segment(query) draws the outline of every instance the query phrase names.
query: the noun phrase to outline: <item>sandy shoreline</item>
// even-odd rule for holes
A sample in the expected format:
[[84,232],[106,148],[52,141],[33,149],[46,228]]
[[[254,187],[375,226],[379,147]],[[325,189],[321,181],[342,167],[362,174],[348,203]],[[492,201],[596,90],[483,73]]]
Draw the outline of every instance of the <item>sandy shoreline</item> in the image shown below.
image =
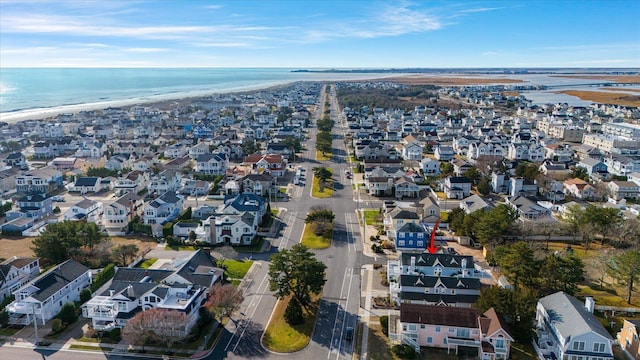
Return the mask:
[[0,121],[10,123],[14,123],[27,120],[38,120],[47,118],[66,113],[78,113],[83,111],[102,110],[111,107],[124,107],[128,106],[152,104],[172,100],[178,100],[182,101],[212,95],[252,92],[273,89],[296,82],[294,81],[282,81],[256,86],[239,87],[221,91],[207,90],[179,93],[175,93],[134,98],[68,105],[64,105],[46,108],[39,108],[29,109],[0,113]]

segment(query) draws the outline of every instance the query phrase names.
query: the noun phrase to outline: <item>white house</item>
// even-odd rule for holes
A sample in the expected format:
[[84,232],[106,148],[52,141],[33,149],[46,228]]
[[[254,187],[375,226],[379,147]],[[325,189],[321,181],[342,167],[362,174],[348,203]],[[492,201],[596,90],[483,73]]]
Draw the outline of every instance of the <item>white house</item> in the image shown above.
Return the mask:
[[21,257],[14,256],[0,263],[0,302],[10,295],[15,291],[39,275],[40,271],[39,262],[39,258]]
[[181,189],[182,185],[182,181],[181,172],[174,170],[164,170],[158,174],[151,177],[148,187],[149,194],[162,194],[169,191],[177,192]]
[[109,233],[115,233],[122,232],[123,230],[134,217],[142,215],[144,204],[143,198],[135,193],[127,193],[115,201],[105,206],[102,217],[103,225]]
[[573,360],[584,359],[594,360],[599,359],[614,359],[612,347],[614,340],[608,332],[593,314],[595,303],[592,297],[587,297],[584,303],[572,296],[561,291],[539,299],[536,308],[536,341],[534,341],[534,347],[541,360],[552,358]]
[[98,193],[101,189],[101,177],[78,177],[75,181],[73,185],[69,187],[69,192],[78,192],[82,194],[91,193]]
[[420,163],[422,171],[424,176],[436,176],[440,174],[440,163],[437,161],[433,159],[427,157],[422,159]]
[[97,221],[102,219],[102,213],[103,211],[102,202],[100,202],[84,198],[84,199],[77,203],[71,206],[64,214],[64,220],[78,221],[82,220],[91,223],[97,222]]
[[221,154],[202,154],[197,157],[196,162],[196,167],[195,172],[206,175],[224,175],[226,172],[228,161],[226,156]]
[[27,325],[33,322],[34,315],[40,324],[44,324],[58,314],[65,303],[80,300],[80,291],[91,284],[91,269],[71,259],[56,266],[14,291],[15,300],[5,307],[9,314],[9,323],[17,325]]
[[174,192],[168,191],[145,205],[143,215],[144,223],[148,225],[159,224],[163,224],[176,218],[183,209],[184,202],[184,198],[182,195],[178,195]]

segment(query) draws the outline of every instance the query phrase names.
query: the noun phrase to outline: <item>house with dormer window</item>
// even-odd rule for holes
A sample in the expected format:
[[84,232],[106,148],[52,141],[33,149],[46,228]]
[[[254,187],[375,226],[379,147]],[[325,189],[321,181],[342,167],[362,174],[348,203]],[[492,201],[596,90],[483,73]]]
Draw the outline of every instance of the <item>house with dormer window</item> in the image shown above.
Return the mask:
[[168,191],[157,198],[147,203],[144,207],[143,215],[144,223],[148,225],[164,224],[177,218],[180,213],[183,209],[184,202],[184,198],[182,195],[178,195],[172,191]]
[[595,302],[592,297],[587,297],[584,303],[567,293],[560,291],[539,299],[536,308],[536,315],[535,322],[536,334],[534,342],[534,347],[539,359],[566,359],[570,360],[589,359],[614,359],[613,348],[614,340],[598,319],[593,313]]
[[15,291],[40,274],[39,259],[37,258],[12,256],[12,257],[0,263],[0,301],[11,295]]
[[196,167],[195,171],[200,174],[209,175],[223,175],[226,173],[228,161],[227,156],[222,154],[202,154],[197,157],[196,162]]

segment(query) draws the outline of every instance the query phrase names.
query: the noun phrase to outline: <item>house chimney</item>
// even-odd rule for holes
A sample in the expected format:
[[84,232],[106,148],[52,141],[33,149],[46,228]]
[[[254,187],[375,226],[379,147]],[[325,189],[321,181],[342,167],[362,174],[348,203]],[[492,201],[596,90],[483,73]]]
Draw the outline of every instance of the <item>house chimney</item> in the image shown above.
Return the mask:
[[128,297],[132,298],[136,297],[134,295],[134,290],[132,285],[129,285],[127,288],[127,295]]
[[590,313],[592,313],[594,312],[595,302],[594,298],[589,296],[585,298],[585,306],[586,310]]
[[467,274],[467,268],[466,270],[467,263],[467,259],[465,258],[464,257],[461,261],[461,271],[462,277],[465,277]]

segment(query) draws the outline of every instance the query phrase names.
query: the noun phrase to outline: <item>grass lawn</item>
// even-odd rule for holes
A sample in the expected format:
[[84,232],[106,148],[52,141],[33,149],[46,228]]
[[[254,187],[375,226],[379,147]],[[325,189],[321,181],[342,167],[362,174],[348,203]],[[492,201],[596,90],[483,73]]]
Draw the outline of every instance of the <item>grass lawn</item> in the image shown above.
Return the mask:
[[350,155],[347,157],[347,161],[350,163],[356,162],[357,160],[356,161],[355,155]]
[[22,330],[19,328],[8,327],[0,329],[0,335],[5,336],[12,336],[20,330]]
[[510,353],[510,359],[515,360],[532,360],[538,358],[536,353],[531,343],[527,343],[523,344],[515,342],[511,344]]
[[275,352],[288,353],[298,351],[306,347],[308,344],[315,325],[320,296],[315,296],[312,300],[309,312],[304,311],[305,322],[301,325],[292,326],[287,323],[284,318],[284,314],[290,298],[278,301],[275,308],[262,340],[264,346],[268,349]]
[[258,237],[258,239],[254,244],[246,246],[234,246],[233,248],[236,252],[241,253],[246,253],[259,252],[262,248],[263,244],[265,240],[263,237]]
[[246,274],[250,268],[253,263],[253,260],[243,260],[227,259],[221,263],[226,267],[225,272],[227,278],[234,279],[242,279]]
[[316,160],[319,161],[329,161],[331,160],[331,156],[330,154],[326,156],[320,151],[317,150],[316,153]]
[[71,346],[70,344],[70,349],[81,350],[100,351],[104,352],[108,352],[112,351],[112,347],[102,347],[94,346],[82,345],[72,344]]
[[400,359],[392,353],[388,337],[382,332],[382,328],[377,319],[377,317],[372,317],[372,320],[369,325],[369,330],[368,347],[367,351],[369,356],[369,359],[374,360],[386,360],[391,359],[395,360]]
[[438,198],[441,199],[446,199],[446,196],[444,192],[438,191],[436,192],[435,192]]
[[119,342],[111,339],[107,336],[108,337],[96,338],[90,338],[83,336],[81,338],[77,339],[78,341],[92,343],[98,343],[115,344]]
[[328,238],[323,237],[315,235],[312,230],[310,226],[305,225],[301,243],[311,249],[323,249],[328,248],[331,244],[332,237]]
[[166,246],[166,249],[178,251],[193,251],[198,250],[193,246]]
[[320,188],[318,179],[314,176],[313,175],[312,190],[312,196],[318,198],[328,198],[332,196],[334,191],[332,181],[329,181],[329,182],[325,188],[320,191]]
[[147,259],[138,266],[141,268],[146,269],[148,268],[155,263],[158,259],[156,258],[149,258],[151,259]]
[[380,216],[380,211],[377,209],[366,209],[364,210],[364,214],[365,220],[367,225],[372,225],[374,224],[374,220],[379,214]]

